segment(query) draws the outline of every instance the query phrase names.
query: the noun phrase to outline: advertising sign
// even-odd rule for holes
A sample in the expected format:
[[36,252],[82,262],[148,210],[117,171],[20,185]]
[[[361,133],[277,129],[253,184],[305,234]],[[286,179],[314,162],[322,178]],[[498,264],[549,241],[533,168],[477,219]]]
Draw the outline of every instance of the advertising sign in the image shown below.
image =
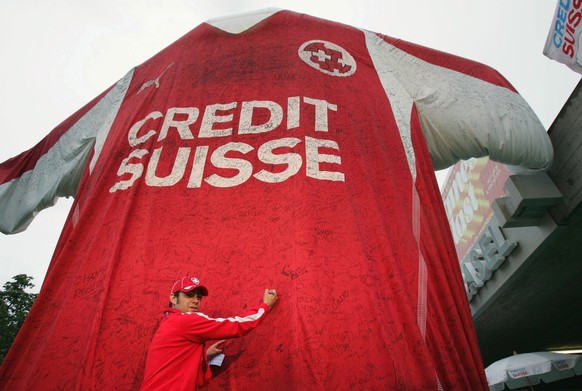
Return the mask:
[[487,157],[482,158],[475,158],[459,162],[452,167],[447,178],[442,194],[446,212],[460,263],[465,259],[493,216],[491,205],[495,199],[505,196],[504,183],[511,173],[505,165],[492,161]]

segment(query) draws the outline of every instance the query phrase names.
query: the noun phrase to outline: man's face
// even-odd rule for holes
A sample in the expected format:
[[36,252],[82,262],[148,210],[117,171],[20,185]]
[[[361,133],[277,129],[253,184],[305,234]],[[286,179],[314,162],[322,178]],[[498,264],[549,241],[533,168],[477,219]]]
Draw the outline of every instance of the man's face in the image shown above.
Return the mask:
[[196,290],[190,292],[177,292],[173,295],[170,296],[170,301],[174,304],[174,308],[178,309],[181,313],[188,312],[200,312],[200,306],[203,296],[200,291]]

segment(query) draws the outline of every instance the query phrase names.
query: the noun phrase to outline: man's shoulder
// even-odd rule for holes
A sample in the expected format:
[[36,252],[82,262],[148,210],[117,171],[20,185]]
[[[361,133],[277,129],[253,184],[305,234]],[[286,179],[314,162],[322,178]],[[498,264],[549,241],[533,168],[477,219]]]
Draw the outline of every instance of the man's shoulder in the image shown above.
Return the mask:
[[178,321],[185,320],[190,321],[196,319],[204,318],[208,318],[208,316],[201,312],[180,312],[179,310],[171,309],[174,311],[169,311],[165,312],[163,321],[180,322]]

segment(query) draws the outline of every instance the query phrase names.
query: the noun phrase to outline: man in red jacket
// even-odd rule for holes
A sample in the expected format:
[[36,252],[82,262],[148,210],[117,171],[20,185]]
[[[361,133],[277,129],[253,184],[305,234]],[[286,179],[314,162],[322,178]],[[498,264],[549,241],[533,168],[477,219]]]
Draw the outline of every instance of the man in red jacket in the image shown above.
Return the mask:
[[[194,390],[206,384],[212,378],[208,363],[208,356],[220,353],[220,346],[226,339],[244,336],[260,324],[279,299],[274,289],[266,289],[263,296],[263,303],[247,311],[239,316],[227,318],[212,318],[199,311],[202,298],[208,295],[208,289],[200,284],[199,279],[194,277],[184,277],[173,284],[170,294],[170,308],[166,309],[162,320],[149,348],[141,390]],[[219,340],[212,345],[205,352],[205,341]]]

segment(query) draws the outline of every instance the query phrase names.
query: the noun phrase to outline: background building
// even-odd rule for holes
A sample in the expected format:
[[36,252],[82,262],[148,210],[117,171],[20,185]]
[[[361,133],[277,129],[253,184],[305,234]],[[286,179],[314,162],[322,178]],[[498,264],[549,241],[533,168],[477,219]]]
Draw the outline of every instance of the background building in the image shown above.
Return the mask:
[[503,166],[481,158],[458,163],[451,171],[443,190],[443,198],[456,244],[471,309],[485,366],[516,351],[520,353],[548,350],[582,350],[582,237],[582,84],[578,84],[548,131],[555,151],[554,164],[549,172],[533,174],[513,173]]

